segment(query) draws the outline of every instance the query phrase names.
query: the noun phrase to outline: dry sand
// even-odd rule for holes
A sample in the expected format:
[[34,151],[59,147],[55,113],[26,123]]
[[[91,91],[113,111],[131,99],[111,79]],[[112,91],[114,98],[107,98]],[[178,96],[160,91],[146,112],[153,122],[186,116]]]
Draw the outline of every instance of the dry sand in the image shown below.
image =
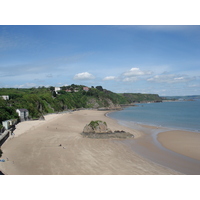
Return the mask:
[[180,174],[180,173],[145,159],[134,153],[128,145],[125,145],[121,139],[97,139],[83,138],[80,133],[81,133],[85,125],[89,123],[92,120],[101,120],[106,121],[108,126],[112,131],[117,130],[123,130],[134,134],[135,139],[128,139],[131,140],[136,140],[141,137],[144,133],[119,125],[116,121],[105,116],[105,111],[83,110],[76,112],[47,116],[45,121],[24,122],[17,125],[14,136],[8,139],[2,146],[3,154],[2,159],[6,159],[6,163],[0,163],[0,168],[5,174],[14,175],[32,175],[30,174],[45,175],[47,174],[52,175],[87,175],[120,174],[124,175],[151,174]]

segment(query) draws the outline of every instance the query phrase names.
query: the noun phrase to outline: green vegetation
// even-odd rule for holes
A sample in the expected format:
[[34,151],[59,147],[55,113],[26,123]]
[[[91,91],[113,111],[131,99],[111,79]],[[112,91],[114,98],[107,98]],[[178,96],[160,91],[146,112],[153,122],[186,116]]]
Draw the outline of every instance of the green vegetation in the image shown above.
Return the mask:
[[185,100],[189,100],[194,99],[192,100],[199,99],[200,99],[200,95],[190,95],[188,96],[162,96],[162,99],[165,100],[176,100],[180,99]]
[[47,87],[31,88],[27,89],[23,88],[22,89],[16,88],[0,88],[0,96],[5,95],[9,95],[9,100],[4,100],[0,97],[0,122],[8,119],[19,118],[15,109],[22,108],[28,109],[30,118],[37,119],[44,114],[64,111],[69,109],[86,108],[112,107],[122,104],[127,104],[135,102],[148,101],[160,101],[161,99],[158,95],[144,94],[137,94],[131,93],[117,94],[105,89],[101,86],[91,87],[87,92],[82,88],[87,87],[83,85],[79,85],[71,84],[73,85],[61,87],[61,90],[56,92],[54,87]]
[[[5,120],[14,118],[18,118],[18,116],[15,110],[12,106],[10,106],[8,101],[6,101],[1,98],[0,99],[0,122]],[[1,125],[0,127],[1,129]]]
[[107,126],[106,122],[104,122],[100,120],[95,120],[97,121],[91,121],[89,125],[90,126],[94,129],[100,124],[98,123],[102,123],[106,125]]
[[122,94],[118,94],[120,95],[126,98],[126,99],[129,103],[142,102],[162,102],[162,99],[159,95],[155,94],[149,94],[133,93],[124,93]]
[[112,92],[105,90],[100,86],[96,88],[92,88],[85,92],[82,88],[86,86],[73,84],[69,86],[65,86],[61,87],[61,90],[56,93],[54,87],[44,88],[46,87],[32,88],[28,89],[8,88],[0,88],[0,96],[5,95],[9,95],[9,100],[4,100],[0,97],[0,121],[2,121],[13,118],[18,118],[16,111],[17,108],[25,108],[29,110],[30,117],[33,119],[36,119],[45,114],[48,113],[58,112],[70,109],[83,108],[92,108],[94,103],[89,103],[91,99],[95,103],[97,103],[98,107],[108,107],[111,101],[114,104],[120,104],[126,101],[124,98]]
[[2,123],[1,125],[0,123],[0,132],[3,127]]

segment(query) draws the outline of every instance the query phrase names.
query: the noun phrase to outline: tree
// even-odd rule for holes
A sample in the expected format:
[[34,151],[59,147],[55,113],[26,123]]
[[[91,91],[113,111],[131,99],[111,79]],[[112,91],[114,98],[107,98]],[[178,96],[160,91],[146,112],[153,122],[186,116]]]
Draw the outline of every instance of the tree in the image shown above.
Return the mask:
[[55,91],[53,91],[53,97],[56,97],[57,95]]
[[55,89],[55,87],[51,86],[49,88],[52,93]]
[[96,86],[96,89],[100,90],[98,91],[103,91],[103,87],[101,86]]
[[63,86],[62,85],[61,90],[67,90],[67,86]]

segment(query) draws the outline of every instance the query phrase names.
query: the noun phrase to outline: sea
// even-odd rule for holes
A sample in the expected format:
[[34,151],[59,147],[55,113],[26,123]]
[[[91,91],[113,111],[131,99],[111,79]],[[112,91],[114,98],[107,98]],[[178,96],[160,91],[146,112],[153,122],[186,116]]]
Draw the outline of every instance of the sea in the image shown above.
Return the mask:
[[175,129],[186,130],[191,131],[200,132],[200,99],[192,101],[175,101],[171,102],[153,103],[144,103],[136,104],[136,106],[134,106],[128,107],[120,111],[114,112],[109,113],[108,116],[115,119],[119,121],[125,121],[131,123],[129,122],[140,124],[155,126],[164,127]]
[[[158,164],[185,174],[195,175],[200,174],[200,161],[177,153],[170,150],[161,145],[157,139],[157,135],[162,132],[165,132],[171,130],[184,130],[196,132],[200,133],[200,99],[193,101],[176,101],[172,102],[152,103],[146,103],[136,104],[136,106],[128,107],[120,111],[108,113],[108,117],[113,118],[117,120],[119,124],[132,128],[136,130],[142,131],[148,137],[142,137],[135,140],[123,140],[118,142],[128,146],[133,151],[137,154],[145,158]],[[147,125],[159,127],[160,128],[152,129],[140,125]],[[145,143],[151,144],[150,147]],[[151,149],[151,145],[153,145],[153,150]]]

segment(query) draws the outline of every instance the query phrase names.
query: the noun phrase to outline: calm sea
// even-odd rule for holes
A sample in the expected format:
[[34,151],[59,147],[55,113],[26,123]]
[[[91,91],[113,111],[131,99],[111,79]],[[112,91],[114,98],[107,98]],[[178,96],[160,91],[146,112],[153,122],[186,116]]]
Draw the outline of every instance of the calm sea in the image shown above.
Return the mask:
[[108,116],[115,119],[120,120],[137,123],[142,124],[150,125],[180,129],[195,131],[196,131],[200,132],[200,100],[197,100],[193,101],[187,101],[173,102],[153,103],[141,104],[137,104],[137,106],[125,108],[124,110],[110,113],[109,112]]

